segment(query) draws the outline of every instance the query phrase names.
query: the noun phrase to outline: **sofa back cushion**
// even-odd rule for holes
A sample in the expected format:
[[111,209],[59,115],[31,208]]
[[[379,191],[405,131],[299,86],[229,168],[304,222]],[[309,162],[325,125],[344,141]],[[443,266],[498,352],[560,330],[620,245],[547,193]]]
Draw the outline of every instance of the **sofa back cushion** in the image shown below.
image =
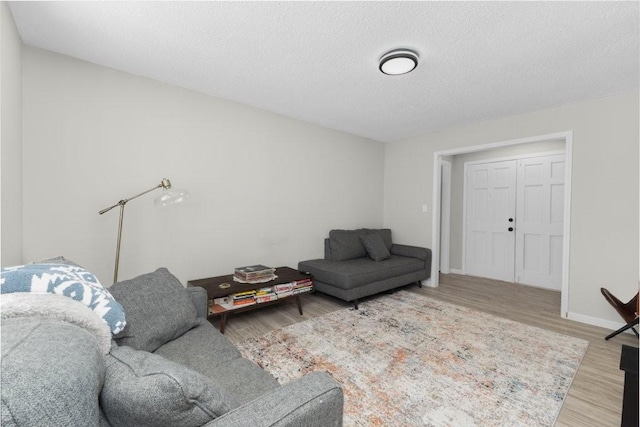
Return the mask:
[[338,261],[347,260],[366,256],[366,251],[360,240],[360,235],[363,230],[331,230],[329,234],[329,242],[331,253],[331,260]]
[[130,346],[135,349],[152,352],[162,345],[179,337],[197,324],[197,313],[191,299],[178,279],[165,268],[160,268],[154,272],[145,274],[132,279],[116,283],[109,288],[113,296],[124,308],[127,318],[127,325],[122,333],[116,336],[118,344]]
[[0,300],[0,315],[2,319],[15,318],[45,318],[77,325],[89,332],[95,337],[102,354],[107,354],[110,350],[112,342],[112,334],[108,325],[89,308],[82,303],[59,294],[39,294],[16,292],[18,293],[4,294]]
[[129,347],[113,345],[111,353],[106,358],[106,372],[105,381],[100,398],[100,405],[109,423],[114,427],[121,426],[155,427],[170,426],[192,427],[201,426],[238,406],[234,399],[213,380],[177,363],[168,360],[158,355],[133,349]]
[[98,426],[100,418],[98,400],[105,374],[105,364],[96,339],[91,333],[80,326],[55,319],[49,319],[45,317],[16,317],[2,319],[1,350],[1,409],[3,426],[64,426],[75,427]]
[[363,229],[353,230],[331,230],[329,234],[328,245],[328,251],[325,243],[325,259],[336,261],[340,261],[364,257],[367,256],[367,251],[361,240],[361,236],[372,234],[379,234],[389,251],[392,245],[391,233],[391,229]]

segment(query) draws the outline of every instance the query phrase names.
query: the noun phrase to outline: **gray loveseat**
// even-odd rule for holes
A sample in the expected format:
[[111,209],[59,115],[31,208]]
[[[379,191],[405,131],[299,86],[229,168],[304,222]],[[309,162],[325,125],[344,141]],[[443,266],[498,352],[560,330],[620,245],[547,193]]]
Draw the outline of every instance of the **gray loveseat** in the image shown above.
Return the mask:
[[324,259],[317,259],[298,262],[298,269],[313,275],[316,290],[353,303],[356,309],[358,308],[358,299],[416,282],[420,285],[421,281],[429,278],[431,269],[431,249],[392,243],[391,229],[359,229],[357,230],[331,230],[328,237],[324,241]]
[[[201,287],[185,288],[165,268],[116,284],[109,289],[126,313],[127,326],[114,342],[108,330],[106,345],[84,323],[61,316],[3,316],[1,341],[2,361],[2,426],[180,426],[342,426],[343,395],[340,385],[323,371],[314,373],[280,386],[273,377],[255,364],[243,358],[231,342],[206,321],[207,295]],[[52,296],[66,300],[70,299],[59,295]],[[87,310],[84,304],[72,301]]]

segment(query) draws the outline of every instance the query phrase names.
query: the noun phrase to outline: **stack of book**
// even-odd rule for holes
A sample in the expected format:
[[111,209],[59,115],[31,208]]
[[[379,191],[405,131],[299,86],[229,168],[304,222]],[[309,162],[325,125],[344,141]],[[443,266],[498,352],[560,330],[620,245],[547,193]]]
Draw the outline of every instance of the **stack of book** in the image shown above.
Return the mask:
[[267,287],[256,290],[255,299],[256,303],[262,303],[270,301],[277,300],[278,296],[275,292],[272,287]]
[[292,290],[293,294],[297,294],[311,291],[313,288],[313,283],[311,278],[306,278],[304,279],[297,280],[293,282],[292,283]]
[[247,291],[241,292],[230,295],[230,304],[236,307],[249,305],[257,303],[255,298],[256,294],[256,290],[249,290]]
[[229,299],[225,298],[218,298],[214,299],[208,299],[208,314],[211,316],[219,313],[230,308],[227,303]]
[[292,289],[292,283],[287,283],[283,284],[279,284],[274,286],[273,288],[274,292],[279,296],[277,297],[283,297],[288,296],[293,294]]
[[254,265],[252,266],[248,266],[236,268],[234,272],[234,280],[241,283],[260,283],[267,282],[276,278],[275,272],[274,268],[267,267],[263,265]]

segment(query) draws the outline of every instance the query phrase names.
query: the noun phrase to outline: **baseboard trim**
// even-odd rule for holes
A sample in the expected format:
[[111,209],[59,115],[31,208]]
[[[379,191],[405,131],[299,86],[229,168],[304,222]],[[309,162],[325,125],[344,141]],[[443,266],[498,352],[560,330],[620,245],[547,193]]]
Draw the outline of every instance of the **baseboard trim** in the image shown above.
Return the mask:
[[[567,312],[567,319],[583,323],[608,329],[612,332],[624,326],[625,324],[621,322],[617,322],[599,318],[571,312]],[[626,331],[626,333],[634,333],[629,330]]]
[[439,286],[435,285],[431,279],[430,277],[429,279],[423,280],[421,280],[421,284],[424,286],[434,288],[438,287]]
[[[594,326],[596,326],[611,330],[612,332],[624,326],[624,323],[620,322],[612,321],[595,317],[577,313],[572,312],[568,312],[566,317],[567,319]],[[453,274],[465,275],[464,271],[460,269],[456,269],[450,268],[450,273]],[[631,330],[627,330],[626,333],[634,334]],[[422,282],[427,286],[434,287],[429,284],[431,283],[426,283]],[[430,278],[427,282],[431,282]]]

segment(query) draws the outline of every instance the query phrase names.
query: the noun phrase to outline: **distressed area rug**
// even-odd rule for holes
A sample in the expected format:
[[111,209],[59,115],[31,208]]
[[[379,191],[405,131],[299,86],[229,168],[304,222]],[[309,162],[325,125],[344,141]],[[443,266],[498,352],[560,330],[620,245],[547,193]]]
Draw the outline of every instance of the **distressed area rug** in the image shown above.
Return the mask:
[[554,423],[576,372],[588,346],[588,342],[404,291],[392,295],[379,297],[360,304],[360,310],[345,309],[289,326],[237,344],[242,354],[268,371],[282,384],[312,371],[325,370],[343,385],[345,399],[344,426],[550,426]]

